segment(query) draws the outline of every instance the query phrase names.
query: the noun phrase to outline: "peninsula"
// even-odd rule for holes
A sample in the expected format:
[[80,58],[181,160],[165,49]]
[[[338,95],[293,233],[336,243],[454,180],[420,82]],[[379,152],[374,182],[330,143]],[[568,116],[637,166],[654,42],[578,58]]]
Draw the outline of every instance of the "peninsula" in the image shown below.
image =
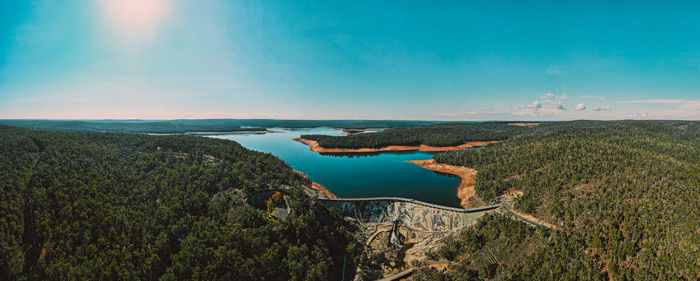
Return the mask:
[[434,159],[428,159],[426,160],[411,160],[407,162],[413,163],[423,168],[443,173],[454,175],[460,178],[460,184],[457,193],[457,197],[460,198],[460,205],[464,208],[470,208],[485,205],[483,201],[478,197],[474,188],[477,171],[474,169],[466,167],[452,165],[436,163]]
[[310,151],[322,153],[375,153],[380,152],[403,151],[441,152],[462,150],[468,148],[485,146],[492,143],[496,143],[498,141],[478,141],[468,142],[461,145],[453,146],[443,146],[439,147],[424,145],[413,146],[397,145],[392,145],[380,148],[331,148],[321,147],[317,141],[303,138],[294,138],[293,140],[300,142],[309,146],[310,147]]

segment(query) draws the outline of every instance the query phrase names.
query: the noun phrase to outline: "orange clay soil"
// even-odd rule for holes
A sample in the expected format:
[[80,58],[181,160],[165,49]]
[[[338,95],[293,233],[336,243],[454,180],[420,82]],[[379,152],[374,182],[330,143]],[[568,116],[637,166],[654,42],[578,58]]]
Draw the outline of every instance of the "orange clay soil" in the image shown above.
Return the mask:
[[509,123],[508,125],[514,126],[525,127],[532,127],[540,125],[540,123]]
[[516,197],[522,196],[525,193],[521,190],[515,189],[511,189],[507,191],[501,196],[505,196],[513,198]]
[[416,164],[426,169],[458,176],[460,179],[460,184],[458,188],[457,197],[461,199],[460,205],[464,208],[476,207],[484,203],[476,196],[476,192],[474,188],[475,184],[475,179],[477,175],[477,171],[470,168],[436,163],[433,158],[426,160],[411,160],[407,162]]
[[555,225],[551,224],[539,219],[536,217],[530,214],[520,212],[514,209],[513,208],[512,212],[516,213],[516,214],[526,218],[532,221],[538,222],[550,228],[557,230],[560,229]]
[[[337,197],[320,184],[313,182],[312,183],[311,188],[315,189],[322,193],[330,198],[337,198]],[[308,179],[307,175],[302,172],[294,170],[294,172],[295,172],[303,176],[303,177]]]
[[468,142],[458,146],[434,147],[425,145],[415,146],[389,146],[377,149],[373,148],[360,148],[356,149],[336,148],[326,148],[319,146],[317,141],[300,138],[294,138],[293,140],[303,143],[310,146],[310,151],[322,153],[371,153],[393,151],[416,151],[431,152],[450,151],[461,150],[467,148],[487,145],[491,143],[496,143],[497,141]]

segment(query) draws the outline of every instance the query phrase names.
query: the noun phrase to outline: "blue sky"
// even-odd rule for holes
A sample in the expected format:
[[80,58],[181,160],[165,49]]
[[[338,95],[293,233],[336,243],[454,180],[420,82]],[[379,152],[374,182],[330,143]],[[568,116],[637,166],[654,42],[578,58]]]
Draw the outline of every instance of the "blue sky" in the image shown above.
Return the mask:
[[444,1],[302,1],[68,0],[60,1],[0,1],[0,118],[141,118],[150,119],[189,118],[373,119],[485,120],[648,119],[700,119],[700,6],[697,2],[579,1]]

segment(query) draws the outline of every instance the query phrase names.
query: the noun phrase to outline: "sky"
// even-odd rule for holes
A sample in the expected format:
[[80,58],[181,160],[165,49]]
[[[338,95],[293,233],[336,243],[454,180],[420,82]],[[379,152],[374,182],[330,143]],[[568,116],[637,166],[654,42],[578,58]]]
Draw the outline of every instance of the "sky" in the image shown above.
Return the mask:
[[662,1],[331,1],[102,0],[16,1],[0,1],[0,119],[21,118],[54,119],[145,119],[212,118],[467,120],[667,119],[700,120],[700,2]]

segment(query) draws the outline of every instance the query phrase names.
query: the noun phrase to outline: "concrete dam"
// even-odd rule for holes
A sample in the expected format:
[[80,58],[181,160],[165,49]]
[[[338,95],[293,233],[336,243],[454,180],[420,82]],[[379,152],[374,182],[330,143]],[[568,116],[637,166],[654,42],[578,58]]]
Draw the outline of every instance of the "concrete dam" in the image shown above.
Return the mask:
[[[340,210],[341,215],[353,219],[362,224],[395,224],[407,227],[416,231],[429,232],[441,232],[461,229],[474,223],[479,218],[489,212],[501,207],[500,204],[477,208],[465,209],[449,207],[400,197],[376,197],[374,198],[319,198],[326,206],[336,208]],[[247,202],[261,206],[275,191],[285,193],[284,189],[279,190],[267,190],[254,193],[247,197]]]
[[493,205],[484,207],[468,209],[454,208],[423,202],[418,200],[395,197],[379,197],[375,198],[354,198],[320,199],[326,206],[338,208],[343,216],[352,218],[363,224],[390,224],[395,223],[418,231],[433,232],[449,231],[463,228],[472,224],[480,217],[490,211],[497,209],[501,205]]

